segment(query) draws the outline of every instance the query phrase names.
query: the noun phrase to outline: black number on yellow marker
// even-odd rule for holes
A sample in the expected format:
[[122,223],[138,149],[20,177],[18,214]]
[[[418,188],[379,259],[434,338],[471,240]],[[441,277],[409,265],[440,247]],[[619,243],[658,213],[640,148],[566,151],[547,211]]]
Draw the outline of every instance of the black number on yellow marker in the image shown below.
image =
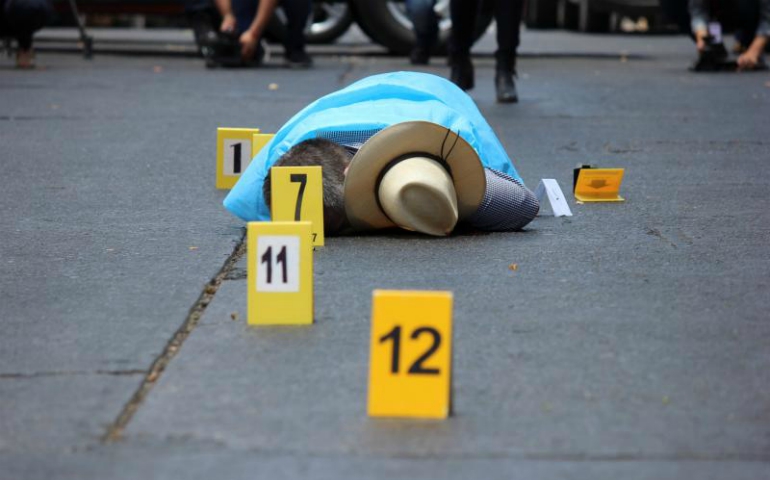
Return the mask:
[[237,174],[241,173],[242,168],[241,165],[241,152],[242,148],[241,143],[230,145],[233,149],[233,173]]
[[295,221],[300,221],[302,202],[307,182],[307,174],[290,174],[290,182],[295,183],[300,183],[296,205],[295,210]]
[[[288,283],[287,256],[287,250],[285,244],[276,257],[275,264],[281,264],[282,268],[282,283]],[[272,283],[272,246],[267,248],[261,258],[261,263],[266,264],[266,283]]]
[[[410,338],[414,340],[425,333],[430,334],[433,338],[433,343],[408,369],[408,374],[438,375],[440,373],[438,368],[425,368],[423,365],[438,349],[441,343],[441,335],[436,329],[429,327],[421,327],[414,330]],[[387,334],[380,337],[379,342],[382,343],[392,340],[393,344],[391,359],[391,373],[395,374],[399,373],[401,336],[401,326],[396,326]]]

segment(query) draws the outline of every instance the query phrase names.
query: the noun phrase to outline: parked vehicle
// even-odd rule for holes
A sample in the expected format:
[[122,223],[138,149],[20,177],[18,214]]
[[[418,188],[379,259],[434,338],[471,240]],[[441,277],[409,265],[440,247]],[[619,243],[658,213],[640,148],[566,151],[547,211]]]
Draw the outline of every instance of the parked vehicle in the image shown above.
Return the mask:
[[[411,22],[406,13],[404,0],[313,0],[314,4],[311,17],[306,30],[308,43],[330,43],[344,34],[354,21],[358,23],[362,30],[374,41],[382,45],[394,54],[405,54],[410,51],[415,40]],[[184,0],[80,0],[76,2],[81,13],[121,14],[183,15],[184,11]],[[449,0],[437,0],[435,9],[439,19],[439,41],[436,47],[437,53],[445,50],[451,26],[449,15]],[[281,41],[286,34],[285,17],[279,8],[265,35],[276,41]],[[476,35],[481,36],[491,23],[493,15],[487,1],[482,0]],[[55,0],[54,4],[60,13],[65,14],[70,10],[70,0]]]
[[612,13],[636,18],[641,16],[656,17],[660,12],[660,0],[527,0],[525,17],[527,25],[532,28],[563,28],[576,29],[582,32],[605,32],[611,29]]

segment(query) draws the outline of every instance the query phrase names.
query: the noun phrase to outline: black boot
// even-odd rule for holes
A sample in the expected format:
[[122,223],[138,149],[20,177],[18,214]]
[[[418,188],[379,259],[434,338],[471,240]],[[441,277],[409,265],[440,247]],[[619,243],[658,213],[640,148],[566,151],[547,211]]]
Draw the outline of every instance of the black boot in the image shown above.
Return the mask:
[[465,55],[453,56],[450,61],[451,69],[450,80],[459,87],[464,90],[470,90],[474,88],[474,69],[469,55]]
[[518,97],[514,78],[516,74],[515,67],[515,56],[498,52],[496,55],[496,70],[495,83],[497,102],[502,103],[518,103]]

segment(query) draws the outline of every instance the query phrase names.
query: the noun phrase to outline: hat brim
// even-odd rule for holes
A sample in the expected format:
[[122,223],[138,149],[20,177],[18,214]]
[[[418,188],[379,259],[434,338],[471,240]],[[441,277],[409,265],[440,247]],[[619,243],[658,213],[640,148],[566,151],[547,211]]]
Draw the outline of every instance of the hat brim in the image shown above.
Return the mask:
[[386,128],[371,137],[358,151],[352,159],[345,179],[344,188],[345,209],[349,222],[354,229],[361,230],[389,228],[396,226],[383,211],[379,204],[377,190],[382,171],[394,161],[411,156],[430,156],[444,161],[452,178],[457,196],[458,217],[460,221],[475,213],[483,199],[486,187],[486,179],[483,166],[477,153],[466,140],[443,126],[431,122],[421,121],[410,121],[396,124]]

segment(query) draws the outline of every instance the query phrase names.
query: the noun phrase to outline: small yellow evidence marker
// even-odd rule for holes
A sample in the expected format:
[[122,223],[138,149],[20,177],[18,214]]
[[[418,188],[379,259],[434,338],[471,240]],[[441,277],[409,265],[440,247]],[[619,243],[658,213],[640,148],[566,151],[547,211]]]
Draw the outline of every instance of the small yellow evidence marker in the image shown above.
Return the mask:
[[252,136],[251,158],[253,158],[271,141],[275,134],[254,133]]
[[231,189],[240,177],[243,171],[245,171],[253,157],[252,150],[253,134],[259,134],[260,129],[236,128],[217,128],[217,159],[216,188],[221,189]]
[[401,291],[375,290],[373,294],[368,401],[368,415],[372,417],[404,417],[444,419],[451,414],[452,342],[452,293],[443,291]]
[[621,202],[625,200],[619,196],[619,192],[624,174],[624,168],[608,169],[599,169],[592,168],[588,169],[580,169],[575,188],[574,195],[577,200],[583,202]]
[[249,325],[276,325],[313,324],[313,257],[310,222],[248,222],[247,227],[247,304]]
[[303,167],[274,167],[270,168],[271,182],[271,217],[273,221],[310,221],[312,225],[312,240],[313,246],[324,246],[324,229],[322,167],[318,166],[307,166]]
[[271,141],[275,134],[262,134],[259,129],[237,128],[217,128],[217,160],[216,189],[231,189],[256,155]]

